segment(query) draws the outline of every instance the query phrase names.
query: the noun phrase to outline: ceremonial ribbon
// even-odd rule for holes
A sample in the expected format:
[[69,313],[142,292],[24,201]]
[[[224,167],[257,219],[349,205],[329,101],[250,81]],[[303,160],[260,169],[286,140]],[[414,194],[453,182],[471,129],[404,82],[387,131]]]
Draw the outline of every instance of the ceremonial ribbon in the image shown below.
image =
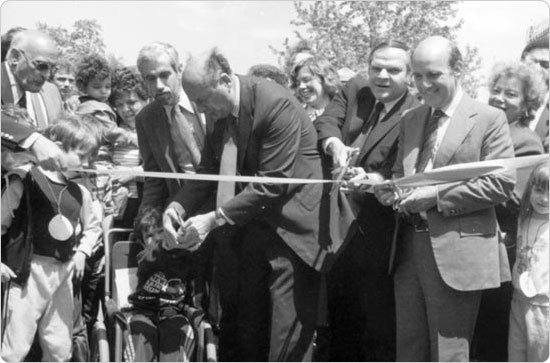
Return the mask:
[[[450,165],[405,177],[392,180],[392,184],[400,188],[409,187],[419,187],[466,180],[491,174],[497,171],[522,169],[533,167],[539,163],[548,160],[548,154],[515,158],[490,160]],[[248,183],[287,184],[341,183],[340,178],[335,180],[293,178],[254,176],[224,175],[203,174],[160,172],[155,172],[109,169],[105,170],[87,169],[69,169],[69,171],[80,172],[92,174],[105,174],[121,176],[133,176],[172,179],[180,179],[206,181],[228,181]],[[356,184],[367,185],[381,184],[378,180],[371,180],[367,178],[356,182]]]

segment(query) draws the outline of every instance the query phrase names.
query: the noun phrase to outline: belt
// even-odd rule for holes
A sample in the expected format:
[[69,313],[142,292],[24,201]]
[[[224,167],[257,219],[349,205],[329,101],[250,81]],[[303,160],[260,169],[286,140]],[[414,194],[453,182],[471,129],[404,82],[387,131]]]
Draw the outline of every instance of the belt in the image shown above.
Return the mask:
[[428,224],[426,220],[422,219],[422,217],[417,213],[412,213],[414,214],[407,215],[403,215],[403,220],[412,227],[413,227],[415,232],[425,232],[429,231]]

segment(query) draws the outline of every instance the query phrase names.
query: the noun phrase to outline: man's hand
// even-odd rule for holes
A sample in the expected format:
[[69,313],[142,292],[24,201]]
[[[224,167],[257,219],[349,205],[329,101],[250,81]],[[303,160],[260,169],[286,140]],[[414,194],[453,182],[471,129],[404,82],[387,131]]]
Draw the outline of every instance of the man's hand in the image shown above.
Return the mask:
[[[368,173],[361,167],[350,167],[344,176],[344,178],[348,182],[341,187],[342,191],[346,192],[348,191],[359,190],[364,192],[368,192],[372,193],[374,185],[380,184],[384,182],[383,177],[378,173]],[[367,180],[372,181],[372,185],[366,184],[360,184],[357,182]]]
[[382,205],[387,206],[393,205],[399,197],[395,191],[393,186],[389,180],[387,180],[380,184],[374,186],[373,189],[375,195],[378,200]]
[[423,212],[437,205],[437,190],[435,186],[427,186],[421,187],[415,189],[399,203],[399,209],[401,212],[412,213],[416,213]]
[[166,209],[163,215],[163,223],[164,233],[165,237],[170,244],[174,245],[178,243],[178,234],[177,229],[180,229],[184,224],[183,220],[185,217],[185,212],[182,206],[177,202],[171,202]]
[[30,150],[35,156],[39,165],[47,170],[54,170],[58,171],[61,170],[63,171],[67,169],[67,157],[65,153],[57,145],[40,134],[30,148]]
[[0,272],[1,274],[1,282],[4,283],[9,281],[13,278],[15,278],[17,277],[15,273],[6,265],[2,263],[1,264]]
[[340,168],[347,166],[349,160],[353,155],[353,154],[358,152],[358,149],[354,149],[343,144],[341,140],[335,138],[331,140],[331,141],[327,147],[327,154],[332,155],[333,161],[333,166],[335,169]]
[[183,245],[183,247],[190,251],[194,251],[198,249],[204,241],[209,233],[217,226],[216,221],[215,212],[214,211],[189,218],[183,225],[184,233],[178,240],[179,243]]
[[72,261],[74,265],[74,277],[80,281],[81,281],[84,274],[85,266],[85,262],[87,257],[85,253],[81,251],[76,251],[72,259]]

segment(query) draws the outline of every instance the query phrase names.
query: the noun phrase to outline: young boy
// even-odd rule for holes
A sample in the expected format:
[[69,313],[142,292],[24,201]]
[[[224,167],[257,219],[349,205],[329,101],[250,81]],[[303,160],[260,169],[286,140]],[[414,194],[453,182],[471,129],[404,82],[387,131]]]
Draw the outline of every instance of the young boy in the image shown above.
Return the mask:
[[128,297],[133,307],[130,322],[130,335],[135,354],[134,361],[189,361],[193,352],[194,344],[193,331],[188,320],[184,315],[184,307],[190,294],[189,287],[193,268],[191,254],[179,245],[171,245],[163,238],[162,215],[157,209],[145,208],[139,213],[135,229],[135,235],[142,238],[145,248],[138,256],[138,283],[136,291]]
[[[99,219],[92,211],[92,202],[90,194],[85,188],[71,181],[71,173],[46,171],[41,168],[29,166],[17,168],[9,174],[10,179],[2,198],[1,221],[3,245],[1,271],[2,281],[7,283],[7,310],[3,328],[1,358],[6,361],[13,362],[23,361],[30,348],[37,330],[43,354],[42,361],[68,361],[71,357],[71,343],[73,324],[73,292],[72,277],[82,278],[86,258],[90,255],[92,247],[102,232]],[[44,129],[44,135],[59,145],[69,159],[68,168],[77,168],[85,164],[98,147],[97,137],[77,116],[67,116]]]

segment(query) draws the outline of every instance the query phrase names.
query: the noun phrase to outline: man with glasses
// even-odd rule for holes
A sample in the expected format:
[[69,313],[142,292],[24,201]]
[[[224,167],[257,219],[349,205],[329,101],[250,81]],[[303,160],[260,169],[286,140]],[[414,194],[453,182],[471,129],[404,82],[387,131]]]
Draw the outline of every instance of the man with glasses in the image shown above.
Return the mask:
[[[526,63],[533,63],[539,65],[546,79],[546,83],[548,86],[548,79],[550,72],[549,70],[550,60],[549,37],[547,32],[546,36],[539,37],[528,42],[521,55],[521,60]],[[549,119],[549,111],[548,107],[549,103],[549,95],[547,91],[545,101],[536,114],[535,118],[530,123],[529,127],[540,136],[544,144],[546,152],[548,152]]]
[[[56,43],[47,35],[37,30],[25,30],[16,34],[13,38],[5,60],[1,66],[1,101],[2,105],[11,103],[27,110],[37,128],[45,127],[59,116],[63,109],[61,96],[56,86],[51,83],[47,82],[58,56]],[[8,120],[2,120],[2,145],[12,148],[21,147],[29,150],[35,154],[39,163],[47,169],[63,169],[66,163],[60,150],[56,145],[25,126],[13,123]]]

